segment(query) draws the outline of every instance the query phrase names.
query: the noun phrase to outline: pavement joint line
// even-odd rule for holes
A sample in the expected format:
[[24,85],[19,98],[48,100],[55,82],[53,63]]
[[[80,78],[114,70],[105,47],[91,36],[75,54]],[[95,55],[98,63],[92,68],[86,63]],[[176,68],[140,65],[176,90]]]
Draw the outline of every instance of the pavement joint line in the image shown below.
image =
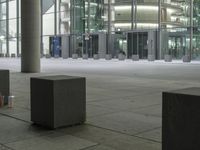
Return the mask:
[[87,149],[95,147],[100,145],[98,142],[97,144],[83,148],[79,149],[82,150],[87,150]]
[[163,128],[161,126],[159,127],[157,127],[150,129],[139,132],[135,134],[132,135],[136,136],[138,135],[141,134],[152,131],[158,129]]
[[32,123],[30,122],[25,120],[15,117],[2,113],[0,113],[0,115],[10,118],[20,121],[27,123]]
[[[91,104],[91,103],[87,105],[89,105],[101,107],[109,109],[113,109],[114,110],[115,108],[116,112],[112,112],[107,114],[112,114],[125,111],[126,112],[130,112],[139,114],[141,114],[133,111],[130,110],[132,109],[122,109],[111,107],[104,106],[96,104]],[[136,108],[133,109],[136,110],[138,111],[138,110],[150,107],[160,105],[162,104],[152,104],[154,105],[143,106]],[[150,116],[158,117],[159,116],[149,115]]]
[[[1,150],[2,147],[4,148],[2,150],[15,150],[13,148],[11,148],[1,143],[0,143],[0,150]],[[4,149],[5,148],[5,149]]]
[[161,142],[159,141],[147,138],[140,137],[135,135],[127,134],[123,132],[114,130],[101,127],[93,125],[92,124],[86,123],[86,125],[92,126],[97,128],[109,131],[121,134],[132,137],[134,137],[145,140],[150,141],[152,142],[161,144]]

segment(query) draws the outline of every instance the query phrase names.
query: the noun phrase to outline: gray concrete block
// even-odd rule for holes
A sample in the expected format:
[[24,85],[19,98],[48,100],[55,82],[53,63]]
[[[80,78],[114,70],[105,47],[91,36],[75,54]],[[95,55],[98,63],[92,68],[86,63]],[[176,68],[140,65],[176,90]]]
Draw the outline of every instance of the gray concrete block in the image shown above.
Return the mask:
[[170,55],[165,55],[164,58],[165,62],[172,62],[172,56]]
[[4,53],[0,53],[0,57],[5,57],[5,54]]
[[66,76],[49,76],[43,77],[31,78],[31,121],[35,123],[52,129],[65,126],[80,124],[84,122],[86,118],[86,81],[84,77],[78,77]]
[[139,55],[132,55],[132,60],[135,61],[139,61]]
[[16,56],[13,52],[11,55],[12,58],[16,57]]
[[82,58],[84,59],[88,59],[88,54],[83,54]]
[[93,60],[98,60],[99,59],[99,55],[98,54],[94,54],[93,58],[95,59]]
[[148,55],[148,61],[155,61],[155,56],[153,55]]
[[118,57],[119,60],[125,60],[126,56],[122,54],[119,54]]
[[45,57],[47,58],[51,58],[51,55],[50,54],[46,54]]
[[200,142],[199,141],[200,137],[200,133],[199,129],[200,125],[200,88],[187,88],[189,89],[185,89],[168,92],[163,92],[163,101],[162,118],[163,116],[162,125],[162,150],[199,150],[200,146]]
[[105,57],[106,60],[111,60],[112,59],[112,55],[110,54],[106,54]]
[[183,62],[191,62],[190,56],[189,55],[185,55],[184,57],[183,55]]
[[10,76],[9,78],[10,74],[9,76],[9,70],[0,70],[0,93],[4,96],[9,96],[10,92],[10,78],[9,80]]
[[78,59],[78,54],[72,54],[72,59]]
[[5,56],[6,57],[10,57],[10,54],[6,53]]

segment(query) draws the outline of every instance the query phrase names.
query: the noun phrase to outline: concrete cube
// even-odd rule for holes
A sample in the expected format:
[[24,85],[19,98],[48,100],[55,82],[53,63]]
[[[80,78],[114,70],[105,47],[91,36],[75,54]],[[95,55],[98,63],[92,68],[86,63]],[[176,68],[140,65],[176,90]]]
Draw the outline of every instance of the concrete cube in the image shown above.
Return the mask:
[[148,61],[155,61],[155,56],[153,55],[148,55]]
[[84,77],[80,77],[66,76],[49,76],[43,77],[31,78],[31,121],[35,123],[52,129],[65,126],[80,124],[85,122],[86,116],[86,81]]
[[172,62],[172,55],[165,55],[164,58],[165,62]]
[[118,59],[121,60],[125,60],[126,56],[123,54],[118,54]]
[[72,59],[78,59],[78,54],[72,54]]
[[139,61],[139,55],[132,55],[132,60],[135,61]]
[[162,150],[199,150],[200,148],[200,129],[199,131],[200,123],[200,88],[189,88],[187,89],[178,90],[167,92],[163,92],[163,102],[162,119],[163,117],[162,124]]
[[10,92],[10,82],[9,75],[10,77],[9,73],[9,70],[0,70],[0,93],[4,96],[9,96]]
[[98,60],[99,59],[99,55],[98,54],[94,54],[93,58],[95,59],[93,60]]
[[88,54],[83,54],[82,58],[84,59],[88,59]]
[[112,55],[110,54],[106,54],[105,57],[106,60],[111,60],[112,59]]
[[191,62],[190,56],[189,55],[185,55],[184,57],[183,55],[183,62]]

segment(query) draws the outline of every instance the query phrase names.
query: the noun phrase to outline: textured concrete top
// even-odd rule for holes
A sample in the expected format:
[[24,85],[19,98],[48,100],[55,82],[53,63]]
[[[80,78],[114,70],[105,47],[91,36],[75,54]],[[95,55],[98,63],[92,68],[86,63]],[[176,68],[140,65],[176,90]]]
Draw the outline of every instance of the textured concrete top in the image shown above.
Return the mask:
[[56,80],[65,80],[76,79],[85,78],[83,77],[72,76],[62,75],[57,75],[53,76],[48,76],[34,77],[31,79],[36,79],[49,80],[55,81]]
[[178,94],[191,95],[196,96],[200,96],[200,88],[196,87],[193,87],[189,88],[176,90],[163,92],[166,93],[173,93],[176,94],[174,93]]

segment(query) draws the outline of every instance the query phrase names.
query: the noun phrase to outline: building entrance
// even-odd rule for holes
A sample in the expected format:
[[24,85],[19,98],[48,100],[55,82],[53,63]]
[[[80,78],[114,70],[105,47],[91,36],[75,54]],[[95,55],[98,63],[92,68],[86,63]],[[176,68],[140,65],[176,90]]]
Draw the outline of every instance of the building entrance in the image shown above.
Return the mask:
[[133,55],[139,55],[139,59],[147,59],[148,57],[148,32],[130,32],[129,34],[128,32],[127,38],[127,42],[128,42],[127,46],[128,54],[128,58],[132,58]]

